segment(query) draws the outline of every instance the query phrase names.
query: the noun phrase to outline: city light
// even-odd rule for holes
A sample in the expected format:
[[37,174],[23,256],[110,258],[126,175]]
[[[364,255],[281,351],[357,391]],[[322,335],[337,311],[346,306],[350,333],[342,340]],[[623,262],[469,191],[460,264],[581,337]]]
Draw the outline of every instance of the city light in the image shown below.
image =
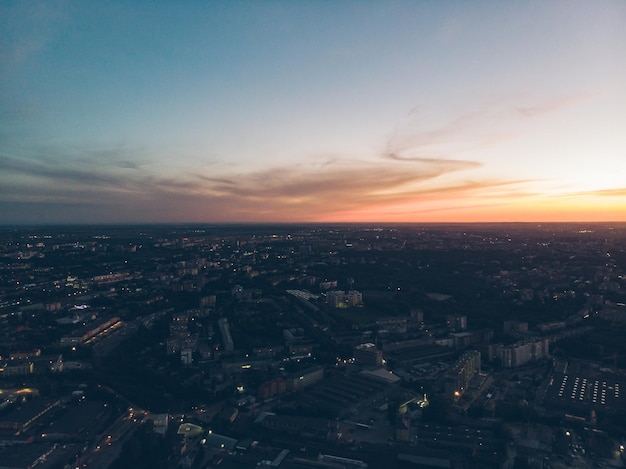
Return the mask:
[[[102,247],[82,229],[70,236],[93,244],[97,256],[88,255],[84,272],[74,266],[80,258],[70,246],[57,252],[44,247],[32,268],[10,263],[0,268],[0,277],[23,277],[39,285],[67,275],[58,259],[67,254],[69,263],[86,286],[84,297],[54,308],[63,291],[42,297],[37,308],[13,305],[13,286],[0,287],[0,335],[4,338],[3,369],[0,409],[5,427],[29,444],[19,448],[34,454],[44,447],[77,455],[71,466],[127,466],[125,447],[132,441],[138,455],[157,447],[153,454],[176,465],[234,463],[241,459],[265,466],[298,459],[313,464],[325,452],[358,457],[352,467],[377,467],[379,448],[405,458],[407,465],[419,465],[429,453],[442,455],[431,463],[444,468],[454,458],[465,458],[476,467],[505,465],[509,454],[527,455],[528,441],[514,437],[519,434],[543,441],[558,437],[543,449],[591,465],[599,447],[616,458],[624,457],[624,441],[613,433],[616,418],[626,407],[626,379],[618,368],[623,358],[620,341],[603,340],[610,324],[617,323],[624,308],[612,301],[625,285],[622,265],[604,256],[608,244],[614,254],[624,249],[626,225],[613,227],[594,226],[594,233],[576,233],[582,226],[543,226],[390,227],[372,234],[360,226],[333,230],[305,227],[287,243],[284,232],[273,241],[251,234],[257,227],[186,237],[190,249],[177,243],[188,228],[156,227],[152,238],[165,246],[144,244],[142,259],[133,259],[131,271],[119,262],[118,236],[127,244],[133,228],[124,228]],[[322,283],[337,279],[338,287],[363,288],[363,306],[337,310],[324,299]],[[253,242],[258,254],[268,242],[281,256],[246,258],[232,246]],[[121,273],[119,280],[127,289],[94,286],[88,276],[102,272]],[[335,262],[328,259],[324,245],[355,239],[349,254],[337,249]],[[96,329],[109,332],[103,339],[109,350],[79,338]],[[11,249],[0,231],[0,251],[15,259]],[[93,305],[78,318],[71,303]],[[296,243],[304,240],[315,248],[303,256]],[[581,342],[588,345],[589,357],[577,359]],[[241,284],[240,297],[233,295],[230,285]],[[114,312],[124,318],[105,327]],[[14,448],[0,448],[0,460]],[[209,273],[195,272],[199,265],[206,265]],[[218,326],[228,320],[229,330]]]

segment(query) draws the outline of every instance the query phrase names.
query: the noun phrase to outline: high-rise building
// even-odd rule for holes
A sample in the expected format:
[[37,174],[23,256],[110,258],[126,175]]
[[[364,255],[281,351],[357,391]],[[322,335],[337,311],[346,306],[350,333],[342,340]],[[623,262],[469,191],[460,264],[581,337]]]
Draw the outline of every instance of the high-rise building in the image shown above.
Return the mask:
[[222,338],[222,342],[225,351],[229,352],[234,350],[234,344],[230,332],[228,321],[226,318],[220,318],[218,321],[218,325]]
[[465,392],[471,379],[476,373],[480,373],[481,367],[481,356],[480,352],[475,350],[466,352],[460,357],[452,368],[448,372],[445,379],[445,383],[446,395],[450,398],[458,398]]

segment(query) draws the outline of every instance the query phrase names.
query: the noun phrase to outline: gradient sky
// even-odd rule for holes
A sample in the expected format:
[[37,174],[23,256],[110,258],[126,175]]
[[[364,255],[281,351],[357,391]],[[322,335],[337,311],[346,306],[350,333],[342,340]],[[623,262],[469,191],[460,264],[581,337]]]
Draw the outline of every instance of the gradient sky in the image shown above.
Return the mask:
[[16,1],[0,2],[0,224],[167,222],[304,222],[626,221],[626,1],[611,1],[223,1],[174,2]]

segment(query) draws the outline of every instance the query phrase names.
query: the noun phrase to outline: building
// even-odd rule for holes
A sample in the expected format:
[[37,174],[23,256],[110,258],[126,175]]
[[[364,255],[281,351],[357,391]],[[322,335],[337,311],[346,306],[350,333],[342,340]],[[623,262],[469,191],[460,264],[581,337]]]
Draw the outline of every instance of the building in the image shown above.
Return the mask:
[[9,433],[15,435],[19,435],[27,430],[40,418],[47,413],[61,404],[60,400],[53,401],[51,400],[35,399],[22,405],[17,409],[12,411],[7,415],[0,416],[0,432]]
[[421,363],[443,361],[450,359],[455,355],[454,348],[435,344],[413,344],[414,341],[406,341],[406,344],[400,343],[383,345],[384,351],[385,359],[396,366],[403,367],[409,367]]
[[331,291],[327,293],[327,302],[331,307],[336,308],[342,308],[346,307],[345,295],[345,291]]
[[321,290],[329,290],[332,288],[336,288],[338,283],[335,279],[334,281],[322,281],[319,286]]
[[411,319],[416,322],[422,324],[423,324],[424,320],[424,314],[422,310],[418,308],[419,309],[413,309],[411,312]]
[[170,335],[174,337],[179,337],[188,336],[189,334],[188,326],[189,316],[188,312],[184,312],[182,313],[178,313],[173,315],[170,325],[169,324]]
[[0,377],[24,376],[32,374],[34,369],[34,365],[32,361],[14,360],[16,361],[9,361],[2,364],[0,362]]
[[327,302],[331,307],[336,308],[341,308],[362,306],[363,304],[362,296],[361,292],[355,290],[351,290],[346,292],[339,290],[327,292]]
[[276,378],[269,381],[262,383],[259,388],[259,395],[261,399],[268,399],[277,395],[283,394],[287,392],[287,381],[283,378]]
[[459,332],[467,330],[467,316],[463,315],[448,315],[446,318],[446,324],[449,329],[454,332]]
[[508,320],[503,322],[503,332],[506,334],[521,334],[528,333],[528,322],[515,320]]
[[315,366],[290,375],[287,379],[287,389],[294,391],[298,391],[323,380],[324,376],[324,368],[320,366]]
[[465,392],[471,379],[475,374],[480,373],[481,367],[481,355],[479,351],[474,350],[466,352],[460,357],[452,368],[448,372],[445,379],[445,390],[447,398],[458,398]]
[[330,439],[335,435],[339,428],[339,424],[335,421],[322,418],[282,415],[277,415],[273,413],[263,412],[255,419],[255,423],[267,431],[271,431],[284,435],[292,435],[297,437],[322,441]]
[[362,306],[363,304],[362,293],[356,290],[349,290],[346,294],[346,304],[350,307]]
[[118,328],[123,324],[119,317],[111,317],[107,319],[96,319],[85,325],[71,334],[61,337],[60,341],[61,345],[69,345],[88,344],[95,338],[101,335],[104,335]]
[[363,366],[380,367],[382,366],[383,359],[383,355],[382,351],[378,349],[373,343],[367,343],[358,345],[354,349],[354,353],[355,363]]
[[218,321],[218,325],[222,338],[222,343],[226,352],[232,352],[234,349],[234,343],[231,336],[228,321],[226,318],[220,318]]
[[193,353],[192,349],[188,348],[184,348],[186,349],[181,350],[181,361],[183,365],[191,365],[193,361]]
[[190,316],[194,311],[192,310],[174,314],[169,326],[170,336],[166,341],[166,350],[168,355],[171,355],[180,353],[185,349],[189,349],[196,350],[198,346],[198,340],[197,336],[192,336],[189,330],[189,322]]
[[489,345],[489,356],[491,360],[499,360],[501,364],[504,368],[511,368],[521,366],[530,362],[550,357],[549,356],[549,338],[544,339],[521,341],[511,345],[505,346],[501,344]]

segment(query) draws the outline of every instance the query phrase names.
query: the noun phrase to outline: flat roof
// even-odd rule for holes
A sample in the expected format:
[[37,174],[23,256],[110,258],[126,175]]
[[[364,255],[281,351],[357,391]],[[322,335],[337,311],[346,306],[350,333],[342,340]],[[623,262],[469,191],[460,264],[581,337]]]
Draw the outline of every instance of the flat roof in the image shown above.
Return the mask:
[[568,407],[577,407],[588,410],[626,409],[626,379],[610,373],[603,373],[593,370],[580,369],[573,372],[560,373],[555,372],[552,377],[547,390],[545,400],[551,403]]
[[374,370],[364,370],[360,372],[360,374],[367,377],[371,377],[377,380],[383,381],[387,383],[392,384],[397,382],[401,380],[401,378],[390,371],[383,368],[379,368]]

